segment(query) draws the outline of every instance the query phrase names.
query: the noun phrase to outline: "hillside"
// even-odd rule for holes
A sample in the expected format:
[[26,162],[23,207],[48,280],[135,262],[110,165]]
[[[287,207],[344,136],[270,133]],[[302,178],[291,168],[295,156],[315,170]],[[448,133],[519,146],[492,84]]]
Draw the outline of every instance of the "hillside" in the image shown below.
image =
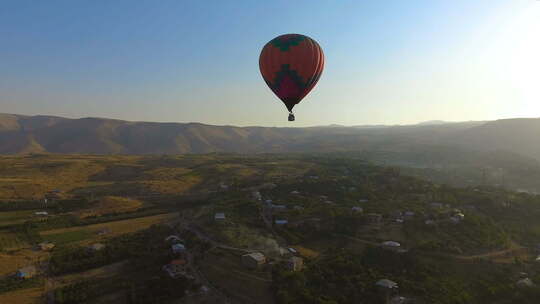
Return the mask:
[[443,147],[450,150],[459,149],[467,151],[492,151],[501,150],[540,160],[540,143],[535,139],[540,130],[540,119],[511,119],[486,122],[467,122],[457,123],[431,122],[407,126],[363,126],[347,127],[339,126],[299,128],[251,127],[217,126],[196,123],[167,123],[135,122],[98,118],[69,119],[49,116],[28,116],[5,114],[0,114],[0,154],[16,154],[38,152],[61,153],[116,154],[167,154],[223,152],[255,153],[302,152],[328,152],[374,150],[405,152]]

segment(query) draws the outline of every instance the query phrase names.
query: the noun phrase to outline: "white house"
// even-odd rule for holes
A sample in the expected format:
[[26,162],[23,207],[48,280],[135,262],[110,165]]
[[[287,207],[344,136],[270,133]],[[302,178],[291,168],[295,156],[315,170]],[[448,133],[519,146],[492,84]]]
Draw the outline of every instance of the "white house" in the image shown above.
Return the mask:
[[398,288],[398,284],[397,283],[387,279],[382,279],[378,281],[377,281],[375,285],[379,287],[385,288],[388,289],[396,289]]
[[176,243],[178,244],[174,244],[171,246],[172,252],[176,254],[185,252],[186,249],[184,245],[180,243]]
[[225,214],[226,213],[215,213],[214,220],[217,221],[224,221],[226,219]]
[[275,224],[279,226],[287,225],[288,224],[288,220],[280,219],[276,220],[275,219]]
[[361,213],[363,212],[363,208],[358,206],[354,206],[353,208],[352,206],[352,211],[356,213]]

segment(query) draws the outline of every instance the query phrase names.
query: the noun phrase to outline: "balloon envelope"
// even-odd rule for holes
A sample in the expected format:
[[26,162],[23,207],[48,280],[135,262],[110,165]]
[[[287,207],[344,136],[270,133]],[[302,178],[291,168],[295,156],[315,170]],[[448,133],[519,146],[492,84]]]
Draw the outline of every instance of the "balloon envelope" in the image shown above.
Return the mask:
[[324,67],[324,55],[322,50],[318,43],[312,39],[306,36],[298,34],[285,34],[277,37],[273,39],[264,46],[261,52],[259,60],[259,65],[262,76],[269,87],[283,102],[289,111],[305,97],[312,89],[315,86],[321,75]]

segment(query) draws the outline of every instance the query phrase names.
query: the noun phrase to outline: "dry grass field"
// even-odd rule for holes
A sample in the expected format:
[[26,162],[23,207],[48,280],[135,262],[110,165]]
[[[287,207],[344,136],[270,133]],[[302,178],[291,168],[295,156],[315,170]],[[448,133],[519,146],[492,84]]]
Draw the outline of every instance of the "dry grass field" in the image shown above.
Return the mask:
[[0,294],[0,303],[4,304],[30,304],[43,303],[43,297],[44,287],[35,287],[37,288],[22,289]]
[[85,218],[91,216],[100,216],[105,214],[116,213],[121,213],[134,211],[142,207],[143,203],[138,200],[121,197],[111,196],[105,196],[99,200],[99,202],[90,209],[82,209],[74,213],[81,218]]
[[39,260],[43,260],[47,256],[47,252],[36,251],[29,249],[18,250],[18,251],[9,253],[5,252],[0,254],[0,276],[6,275],[14,272],[18,269],[37,262]]
[[[169,213],[167,214],[163,214],[126,220],[117,221],[85,226],[56,229],[41,232],[40,234],[44,240],[55,240],[62,243],[86,241],[85,242],[95,241],[100,239],[113,237],[123,234],[130,233],[145,229],[155,224],[167,222],[179,216],[177,213]],[[110,229],[109,233],[102,235],[98,235],[98,232],[104,229]]]

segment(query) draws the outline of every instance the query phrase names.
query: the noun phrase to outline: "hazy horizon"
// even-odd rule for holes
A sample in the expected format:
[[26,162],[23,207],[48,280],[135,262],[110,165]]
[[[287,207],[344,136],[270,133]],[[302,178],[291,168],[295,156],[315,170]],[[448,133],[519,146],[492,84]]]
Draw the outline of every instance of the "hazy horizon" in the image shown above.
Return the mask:
[[[4,41],[0,54],[0,112],[27,115],[51,115],[71,118],[96,117],[134,121],[171,122],[197,122],[216,125],[296,127],[330,125],[404,125],[433,120],[456,121],[477,121],[524,117],[540,117],[540,55],[540,1],[531,0],[501,1],[435,3],[428,1],[396,2],[389,5],[353,2],[301,1],[292,4],[282,1],[267,3],[238,2],[234,5],[194,1],[133,2],[129,1],[75,3],[70,1],[39,3],[28,1],[7,1],[0,12],[0,31]],[[319,84],[295,110],[297,122],[287,123],[285,108],[266,86],[259,73],[258,56],[263,45],[277,35],[290,32],[306,34],[318,41],[325,53],[327,64]]]

